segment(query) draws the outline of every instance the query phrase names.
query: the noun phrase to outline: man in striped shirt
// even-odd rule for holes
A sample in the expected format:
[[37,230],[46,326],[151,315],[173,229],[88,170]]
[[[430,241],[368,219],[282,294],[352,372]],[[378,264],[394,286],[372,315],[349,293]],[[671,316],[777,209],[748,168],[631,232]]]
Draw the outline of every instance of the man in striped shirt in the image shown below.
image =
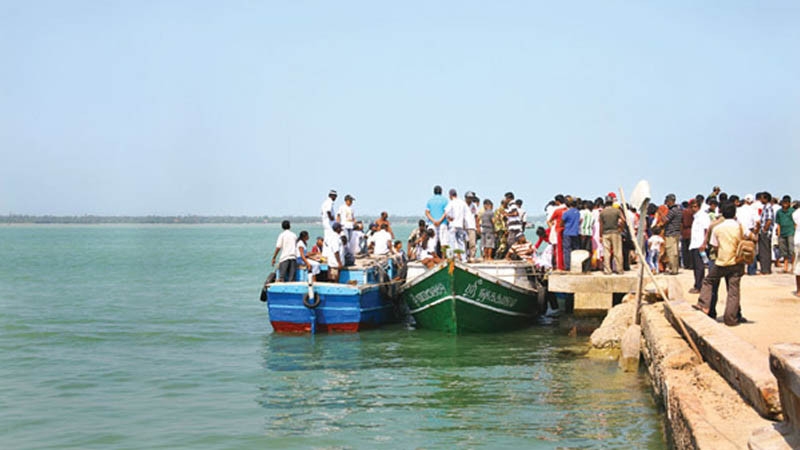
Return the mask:
[[761,274],[770,274],[772,263],[772,226],[775,218],[774,211],[771,201],[772,197],[770,193],[766,192],[760,192],[760,199],[763,206],[760,217],[759,226],[760,231],[758,237],[758,258],[760,266]]
[[512,192],[509,192],[504,195],[508,202],[505,213],[506,217],[507,230],[507,245],[510,246],[514,244],[522,233],[523,232],[522,225],[522,220],[518,206],[514,200],[514,195]]

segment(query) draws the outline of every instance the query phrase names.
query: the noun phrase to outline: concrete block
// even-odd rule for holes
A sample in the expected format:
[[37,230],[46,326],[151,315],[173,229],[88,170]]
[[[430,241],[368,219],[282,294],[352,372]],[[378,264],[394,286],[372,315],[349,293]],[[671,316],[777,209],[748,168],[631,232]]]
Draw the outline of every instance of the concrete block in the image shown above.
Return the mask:
[[631,325],[625,332],[622,337],[621,344],[621,353],[619,361],[619,365],[625,372],[632,372],[637,370],[639,365],[641,328],[639,325]]
[[800,431],[800,343],[785,343],[770,345],[770,368],[777,380],[779,388],[781,404],[784,412],[784,418],[791,426],[795,430]]
[[[684,324],[706,362],[712,367],[749,403],[764,417],[773,420],[780,420],[782,411],[777,382],[769,368],[769,357],[749,343],[736,336],[727,329],[701,312],[694,310],[688,303],[681,301],[670,302],[676,314],[682,318]],[[665,307],[665,315],[677,332],[680,330],[678,318]]]
[[608,275],[604,275],[600,273],[583,274],[561,273],[553,273],[548,276],[548,290],[552,292],[572,293],[587,292],[622,293],[635,292],[638,285],[638,274]]
[[583,315],[604,315],[612,308],[613,302],[613,294],[604,292],[578,292],[574,294],[574,309],[573,313],[578,316]]

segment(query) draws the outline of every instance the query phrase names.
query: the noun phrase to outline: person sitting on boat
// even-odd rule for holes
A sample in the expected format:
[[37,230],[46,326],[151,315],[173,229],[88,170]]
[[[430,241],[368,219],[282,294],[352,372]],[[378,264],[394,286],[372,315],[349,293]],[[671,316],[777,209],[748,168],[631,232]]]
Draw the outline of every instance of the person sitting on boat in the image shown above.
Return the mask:
[[389,225],[383,222],[380,226],[380,230],[374,234],[370,239],[368,246],[372,254],[376,256],[383,256],[391,253],[392,245],[392,235],[388,232]]
[[408,238],[407,245],[407,256],[409,260],[416,260],[416,250],[417,242],[426,232],[427,228],[425,220],[420,219],[418,223],[418,227],[412,230]]
[[281,252],[278,271],[278,281],[294,281],[296,268],[296,246],[297,236],[290,229],[290,220],[282,220],[282,226],[283,232],[278,236],[274,253],[272,259],[272,266],[275,265],[278,253]]
[[507,254],[505,259],[512,260],[521,260],[529,262],[534,262],[533,257],[535,250],[532,244],[525,238],[524,234],[520,234],[517,238],[516,242],[512,245]]
[[382,225],[386,224],[388,233],[394,238],[394,234],[390,223],[388,219],[388,212],[384,211],[380,213],[380,218],[375,221],[376,224],[379,230],[382,229]]
[[330,229],[325,230],[323,256],[327,262],[328,266],[328,281],[334,283],[338,282],[339,276],[339,272],[343,266],[343,258],[342,243],[340,234],[342,230],[342,226],[337,222],[333,222]]
[[356,256],[364,255],[367,253],[367,249],[366,236],[363,229],[363,221],[357,221],[354,226],[353,232],[351,234],[351,238],[348,244],[351,248],[353,252]]
[[343,256],[344,266],[347,267],[355,265],[356,254],[354,250],[351,245],[351,242],[348,238],[346,229],[340,233],[340,238],[342,246],[342,252]]
[[297,254],[297,264],[307,267],[309,280],[314,281],[316,280],[316,275],[320,273],[320,263],[310,258],[307,253],[307,246],[309,235],[307,231],[301,231],[297,240],[296,248]]
[[428,268],[430,268],[442,261],[436,252],[436,231],[432,228],[428,228],[425,235],[421,239],[417,248],[417,255],[420,262]]
[[318,236],[315,241],[316,243],[311,249],[308,253],[307,256],[317,261],[321,258],[322,253],[324,246],[324,240],[322,236]]

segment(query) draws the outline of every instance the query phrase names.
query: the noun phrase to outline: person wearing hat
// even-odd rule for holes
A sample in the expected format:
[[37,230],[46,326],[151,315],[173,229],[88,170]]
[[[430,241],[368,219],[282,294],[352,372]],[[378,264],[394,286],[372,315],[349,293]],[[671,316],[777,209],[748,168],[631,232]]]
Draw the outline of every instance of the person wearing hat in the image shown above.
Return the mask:
[[342,224],[344,232],[349,243],[351,239],[355,221],[354,211],[352,207],[352,203],[356,199],[349,194],[347,194],[344,199],[344,203],[338,209],[336,217],[336,221]]
[[328,281],[335,283],[339,281],[339,273],[343,266],[344,252],[343,252],[341,236],[342,227],[340,223],[334,221],[329,229],[325,229],[323,255],[328,265]]
[[334,209],[334,203],[338,195],[335,190],[330,190],[327,198],[323,202],[321,206],[321,219],[323,230],[327,231],[331,228],[331,224],[336,220]]

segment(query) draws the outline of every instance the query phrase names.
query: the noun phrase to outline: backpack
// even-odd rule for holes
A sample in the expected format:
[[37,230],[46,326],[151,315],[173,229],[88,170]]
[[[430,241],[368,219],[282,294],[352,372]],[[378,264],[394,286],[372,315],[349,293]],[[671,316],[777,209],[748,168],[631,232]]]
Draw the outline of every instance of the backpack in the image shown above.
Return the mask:
[[740,240],[736,251],[735,260],[737,264],[744,263],[747,265],[752,264],[755,259],[755,242],[748,239],[744,239],[743,233],[741,225],[739,226],[740,236]]

